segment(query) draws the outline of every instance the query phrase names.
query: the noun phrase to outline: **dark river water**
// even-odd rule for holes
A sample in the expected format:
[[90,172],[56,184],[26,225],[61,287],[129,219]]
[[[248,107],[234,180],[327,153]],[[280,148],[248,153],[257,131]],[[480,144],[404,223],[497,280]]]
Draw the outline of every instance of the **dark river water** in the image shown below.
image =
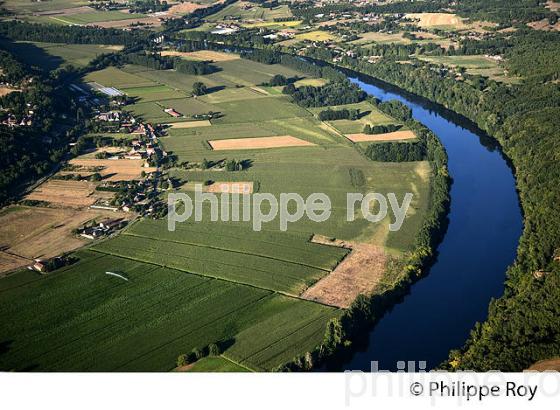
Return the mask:
[[425,361],[427,369],[433,368],[447,358],[449,350],[462,346],[474,324],[486,318],[490,299],[502,295],[506,268],[513,262],[522,228],[522,216],[515,187],[513,172],[500,150],[491,140],[456,116],[425,101],[368,78],[349,78],[365,91],[381,100],[397,99],[412,109],[413,117],[432,130],[444,144],[449,158],[449,170],[453,179],[448,229],[437,250],[438,255],[427,276],[413,285],[408,295],[379,321],[370,333],[367,344],[355,353],[343,369],[370,371],[372,362],[377,360],[379,370],[397,370],[397,361]]

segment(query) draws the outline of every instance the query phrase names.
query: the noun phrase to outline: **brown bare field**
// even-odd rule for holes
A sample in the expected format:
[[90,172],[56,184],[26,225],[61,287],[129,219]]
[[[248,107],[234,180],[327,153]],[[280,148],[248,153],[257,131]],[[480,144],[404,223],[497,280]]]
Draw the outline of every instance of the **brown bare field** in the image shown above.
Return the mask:
[[95,186],[92,182],[85,181],[57,180],[51,179],[37,187],[29,194],[24,199],[42,201],[54,204],[71,207],[86,207],[94,204],[96,200],[95,191]]
[[417,137],[412,130],[401,130],[392,132],[379,134],[366,134],[362,133],[352,134],[347,134],[346,136],[350,141],[355,142],[385,141],[409,140]]
[[9,251],[5,252],[6,251],[0,251],[0,277],[4,276],[5,273],[18,269],[30,264],[31,259],[26,258],[9,253]]
[[171,50],[166,50],[161,52],[161,56],[175,56],[188,58],[196,60],[205,61],[221,62],[237,60],[241,58],[237,54],[221,52],[209,50],[204,50],[189,52],[182,52]]
[[254,86],[252,87],[250,87],[250,89],[260,94],[265,95],[271,95],[267,91],[261,88]]
[[200,121],[191,121],[181,122],[166,124],[164,125],[171,127],[171,128],[180,129],[192,128],[201,127],[207,127],[212,125],[210,121],[208,120],[204,120]]
[[208,141],[213,150],[233,150],[279,148],[284,147],[307,146],[315,146],[315,144],[292,136],[287,135],[285,136],[278,136],[264,137],[215,140]]
[[[221,193],[229,193],[248,194],[253,193],[253,187],[254,185],[252,181],[244,181],[228,182],[218,181],[208,186],[203,185],[202,188],[202,192]],[[197,182],[191,181],[182,185],[181,188],[183,190],[190,191],[194,191],[197,185],[202,185],[202,182]]]
[[0,86],[0,97],[2,97],[9,94],[13,92],[21,92],[21,90],[17,89],[9,88],[11,87]]
[[49,258],[79,248],[89,241],[74,236],[71,231],[94,219],[99,220],[106,218],[122,217],[124,214],[108,211],[84,209],[80,210],[64,208],[18,207],[0,214],[0,246],[4,249],[0,253],[0,275],[9,271],[23,267],[29,264],[31,259],[40,257]]
[[560,31],[560,22],[555,23],[554,25],[550,25],[548,19],[545,19],[534,22],[528,23],[527,25],[532,28],[536,30],[551,31]]
[[[72,159],[69,163],[72,165],[84,168],[84,170],[89,170],[95,167],[104,167],[99,173],[107,181],[125,181],[137,179],[140,179],[142,171],[148,173],[155,172],[157,168],[151,167],[143,167],[145,160],[141,159],[120,159],[116,160],[104,159],[92,159],[80,157],[81,158]],[[79,169],[74,173],[80,173]]]
[[311,242],[352,249],[349,255],[328,275],[309,288],[300,295],[301,298],[347,309],[359,294],[370,294],[381,280],[385,271],[387,257],[382,247],[363,243],[347,242],[337,240],[333,241],[315,234]]
[[190,2],[186,2],[184,3],[180,3],[173,5],[168,9],[166,13],[169,15],[175,15],[179,16],[191,13],[196,10],[201,8],[205,8],[209,6],[210,5],[203,5]]
[[530,366],[527,370],[532,371],[537,371],[541,372],[546,371],[560,371],[560,358],[553,358],[555,359],[551,359],[543,360],[539,361]]
[[218,193],[231,193],[248,194],[253,192],[253,181],[245,181],[243,182],[217,182],[207,187],[207,192]]
[[560,2],[556,2],[549,0],[548,0],[546,4],[546,7],[550,9],[552,11],[556,11],[554,12],[560,11]]

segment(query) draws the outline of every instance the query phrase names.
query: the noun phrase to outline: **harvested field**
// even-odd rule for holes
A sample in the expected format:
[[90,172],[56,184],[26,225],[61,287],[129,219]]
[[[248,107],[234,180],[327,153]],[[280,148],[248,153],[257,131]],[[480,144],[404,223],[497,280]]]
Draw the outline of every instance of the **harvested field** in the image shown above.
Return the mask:
[[556,2],[551,0],[548,0],[546,4],[546,7],[552,11],[558,12],[559,10],[560,12],[560,2]]
[[235,193],[248,194],[253,193],[253,182],[251,181],[245,182],[217,182],[207,187],[207,192],[220,193]]
[[[219,181],[214,183],[211,185],[202,187],[202,192],[221,193],[227,193],[248,194],[253,193],[253,181],[247,181],[225,182]],[[185,190],[192,191],[194,190],[196,185],[200,185],[200,182],[189,182],[184,184],[181,188]]]
[[180,3],[173,5],[167,10],[166,14],[170,16],[180,16],[191,13],[196,10],[201,8],[205,8],[210,5],[199,4],[190,2],[186,2],[184,3]]
[[295,39],[299,40],[320,41],[330,41],[335,39],[336,37],[328,32],[326,31],[319,30],[315,30],[313,31],[307,32],[295,35]]
[[347,134],[346,136],[350,141],[355,142],[383,141],[387,141],[408,140],[416,138],[416,136],[413,131],[409,130],[401,130],[387,133],[379,134],[366,134],[362,133],[352,134]]
[[[156,168],[152,167],[144,167],[145,160],[141,159],[120,159],[116,160],[104,159],[97,159],[77,158],[68,162],[72,165],[84,168],[86,171],[96,167],[104,167],[99,173],[107,181],[118,181],[140,179],[142,171],[148,173],[156,171]],[[80,173],[79,169],[76,173]]]
[[424,28],[443,27],[447,27],[457,29],[464,29],[468,27],[464,22],[462,18],[454,14],[446,13],[410,13],[405,15],[407,18],[412,19],[419,20],[418,25]]
[[532,371],[536,371],[540,372],[547,371],[555,371],[559,372],[560,370],[560,358],[553,358],[555,359],[551,359],[543,360],[539,361],[530,366],[527,370]]
[[212,125],[209,120],[204,120],[202,121],[191,121],[181,122],[166,124],[165,125],[175,129],[197,128],[198,127],[207,127]]
[[208,50],[204,50],[191,52],[182,52],[170,50],[160,52],[162,56],[174,56],[190,59],[203,61],[222,62],[228,61],[239,60],[240,56],[236,54]]
[[55,180],[51,179],[33,190],[33,191],[24,198],[30,200],[42,201],[63,206],[72,207],[86,207],[94,204],[97,198],[95,196],[95,187],[93,183],[87,181]]
[[311,241],[316,243],[352,249],[351,253],[328,275],[302,293],[300,297],[305,299],[343,308],[348,308],[358,295],[371,293],[379,282],[384,274],[387,257],[382,247],[363,243],[332,241],[320,235],[314,235]]
[[553,26],[549,23],[548,19],[543,19],[535,22],[531,22],[527,24],[530,27],[536,30],[551,31],[560,31],[560,22],[556,22]]
[[208,141],[213,150],[232,150],[255,149],[262,149],[301,146],[313,146],[316,144],[287,135],[285,136],[278,136],[264,137],[215,140]]
[[6,272],[23,267],[29,264],[31,259],[40,257],[49,258],[78,248],[84,245],[87,241],[74,236],[71,231],[81,226],[86,222],[95,219],[99,220],[106,217],[115,218],[115,213],[110,211],[94,210],[79,210],[67,208],[18,207],[10,209],[10,212],[3,212],[0,216],[0,245],[3,250],[0,254],[0,275]]
[[328,80],[327,80],[320,78],[308,78],[300,80],[299,80],[294,83],[294,86],[298,87],[303,86],[307,86],[320,87],[328,83]]
[[18,89],[14,89],[9,87],[1,86],[0,89],[0,97],[2,97],[9,94],[13,92],[20,92],[22,91]]

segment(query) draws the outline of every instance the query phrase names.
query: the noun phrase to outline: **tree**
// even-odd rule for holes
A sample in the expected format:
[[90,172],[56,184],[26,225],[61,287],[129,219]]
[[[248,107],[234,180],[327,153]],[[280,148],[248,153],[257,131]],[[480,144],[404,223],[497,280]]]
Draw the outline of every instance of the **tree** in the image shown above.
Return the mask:
[[90,178],[91,181],[100,181],[102,180],[102,176],[98,173],[97,172],[93,174],[92,174]]
[[221,353],[220,349],[218,345],[214,343],[213,343],[208,346],[208,354],[211,356],[219,356]]
[[193,91],[192,91],[195,96],[199,96],[207,94],[208,90],[204,83],[200,82],[195,82],[193,85]]

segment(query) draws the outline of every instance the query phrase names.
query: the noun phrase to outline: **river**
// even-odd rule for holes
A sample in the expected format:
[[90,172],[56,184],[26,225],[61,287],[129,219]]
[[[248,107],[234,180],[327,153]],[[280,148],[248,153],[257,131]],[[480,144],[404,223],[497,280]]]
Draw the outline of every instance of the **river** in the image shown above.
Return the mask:
[[413,361],[417,370],[426,361],[426,369],[434,368],[448,357],[448,352],[463,345],[475,323],[486,318],[490,300],[502,295],[506,269],[514,260],[518,243],[522,230],[522,215],[516,190],[513,172],[498,146],[480,131],[455,115],[426,101],[367,77],[349,78],[365,91],[381,100],[397,99],[412,109],[413,117],[432,130],[442,142],[448,154],[449,172],[453,179],[448,229],[437,250],[438,255],[427,276],[415,283],[402,301],[385,314],[370,332],[366,346],[359,348],[343,369],[369,371],[374,360],[380,370],[398,370],[398,361]]

